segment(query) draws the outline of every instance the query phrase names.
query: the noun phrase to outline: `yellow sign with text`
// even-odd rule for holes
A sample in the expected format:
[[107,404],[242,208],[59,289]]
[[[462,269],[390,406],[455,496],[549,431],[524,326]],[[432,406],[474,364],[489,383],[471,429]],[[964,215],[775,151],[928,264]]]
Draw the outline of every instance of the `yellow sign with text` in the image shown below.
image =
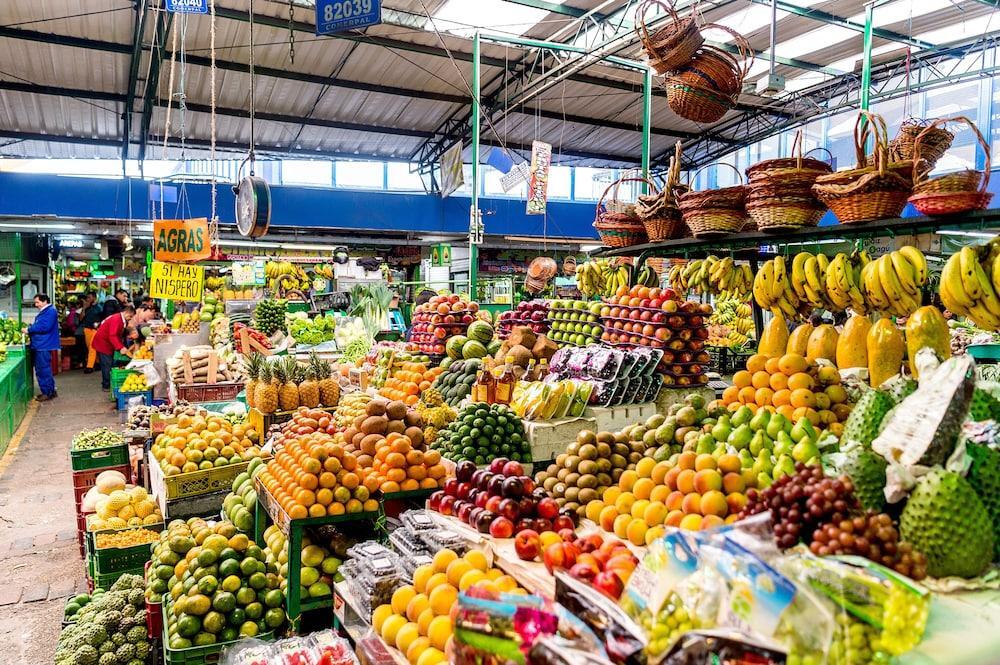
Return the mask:
[[150,296],[154,298],[161,298],[178,301],[186,301],[201,302],[204,280],[204,268],[200,266],[184,264],[167,263],[154,260],[151,267]]
[[195,262],[207,259],[211,256],[211,250],[207,217],[182,220],[154,220],[153,250],[155,260],[179,263]]

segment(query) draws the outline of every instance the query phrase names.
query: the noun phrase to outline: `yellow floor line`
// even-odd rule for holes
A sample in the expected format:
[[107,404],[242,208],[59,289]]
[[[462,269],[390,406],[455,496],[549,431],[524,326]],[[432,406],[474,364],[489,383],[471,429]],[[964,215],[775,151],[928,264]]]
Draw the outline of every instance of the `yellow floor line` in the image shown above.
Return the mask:
[[22,440],[28,429],[35,414],[38,410],[40,403],[32,399],[28,407],[26,414],[18,428],[15,432],[2,458],[0,458],[0,477],[2,475],[13,459],[16,452]]

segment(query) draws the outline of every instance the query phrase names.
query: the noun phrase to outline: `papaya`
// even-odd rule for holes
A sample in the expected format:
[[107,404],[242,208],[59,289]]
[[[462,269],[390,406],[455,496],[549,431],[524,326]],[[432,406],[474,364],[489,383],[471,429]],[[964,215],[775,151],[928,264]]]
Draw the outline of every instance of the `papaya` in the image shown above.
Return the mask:
[[823,358],[835,363],[837,351],[838,335],[832,324],[822,324],[813,330],[808,339],[806,357],[811,362],[819,358]]
[[867,336],[871,327],[871,321],[866,317],[855,313],[847,321],[837,341],[836,356],[836,364],[839,369],[856,368],[868,368]]
[[886,380],[900,373],[905,350],[903,335],[893,322],[886,318],[882,318],[873,325],[867,334],[867,343],[869,378],[871,388],[877,388]]
[[806,322],[795,328],[789,336],[786,348],[786,353],[791,354],[795,354],[805,357],[807,353],[807,347],[809,338],[814,330],[814,326],[810,323]]
[[778,313],[765,325],[758,346],[758,353],[769,358],[776,357],[780,357],[784,355],[788,342],[788,328],[784,316]]
[[906,344],[911,374],[914,378],[918,378],[918,372],[914,361],[917,353],[920,349],[928,347],[934,350],[939,360],[943,360],[951,356],[950,335],[946,321],[939,309],[933,306],[923,306],[916,310],[907,320],[905,332]]

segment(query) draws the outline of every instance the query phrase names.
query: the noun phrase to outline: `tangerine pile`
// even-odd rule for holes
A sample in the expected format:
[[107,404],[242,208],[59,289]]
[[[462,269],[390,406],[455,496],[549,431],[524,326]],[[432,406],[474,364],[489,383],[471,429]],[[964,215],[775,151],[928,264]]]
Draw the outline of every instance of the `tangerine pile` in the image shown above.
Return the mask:
[[424,363],[403,362],[393,375],[386,379],[384,386],[379,390],[379,394],[389,399],[402,401],[408,406],[414,406],[418,403],[420,394],[425,390],[429,389],[434,380],[444,371],[442,367],[433,367],[428,369]]
[[321,432],[315,432],[285,443],[284,447],[258,476],[264,486],[286,514],[292,519],[374,511],[378,510],[378,502],[370,496],[379,487],[376,476],[367,474],[358,464],[357,458],[335,442],[332,436]]
[[197,415],[180,414],[176,423],[168,424],[163,433],[157,436],[150,450],[166,477],[238,463],[260,455],[259,434],[248,424],[233,424],[224,416],[205,412]]
[[423,489],[437,489],[446,475],[446,468],[442,465],[440,452],[433,450],[424,451],[414,445],[407,435],[391,431],[379,444],[368,475],[377,479],[377,486],[385,493],[390,493]]
[[746,369],[736,372],[733,377],[733,384],[723,392],[722,402],[733,413],[744,404],[754,412],[761,408],[778,413],[793,422],[805,417],[815,426],[826,426],[837,435],[850,413],[847,392],[841,384],[839,370],[832,365],[820,365],[794,353],[788,353],[782,356],[769,358],[761,354],[752,355],[747,361]]

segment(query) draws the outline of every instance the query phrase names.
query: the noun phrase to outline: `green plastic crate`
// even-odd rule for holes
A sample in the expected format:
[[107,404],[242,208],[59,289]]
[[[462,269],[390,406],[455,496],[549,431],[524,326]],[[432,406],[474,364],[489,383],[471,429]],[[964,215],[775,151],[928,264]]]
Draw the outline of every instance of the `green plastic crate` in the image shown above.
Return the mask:
[[[164,600],[162,604],[163,612],[163,629],[162,640],[163,662],[167,665],[209,665],[219,662],[223,649],[234,644],[243,638],[231,641],[202,646],[194,646],[183,649],[172,649],[169,645],[169,617],[172,613],[171,603],[168,596],[164,596]],[[253,639],[269,642],[275,641],[273,631],[259,634]]]
[[151,543],[137,545],[126,548],[106,548],[93,550],[94,570],[96,575],[104,575],[116,573],[121,574],[121,572],[144,567],[146,562],[151,559]]
[[128,449],[127,444],[123,442],[122,444],[103,448],[70,451],[72,471],[79,471],[124,465],[128,465]]
[[140,374],[140,372],[134,370],[121,368],[112,368],[110,381],[111,385],[110,398],[113,401],[117,399],[120,387],[123,385],[127,377],[133,374]]
[[93,588],[101,588],[107,590],[123,575],[128,574],[143,576],[144,571],[141,565],[139,568],[104,574],[99,574],[95,573],[92,578],[93,584]]

